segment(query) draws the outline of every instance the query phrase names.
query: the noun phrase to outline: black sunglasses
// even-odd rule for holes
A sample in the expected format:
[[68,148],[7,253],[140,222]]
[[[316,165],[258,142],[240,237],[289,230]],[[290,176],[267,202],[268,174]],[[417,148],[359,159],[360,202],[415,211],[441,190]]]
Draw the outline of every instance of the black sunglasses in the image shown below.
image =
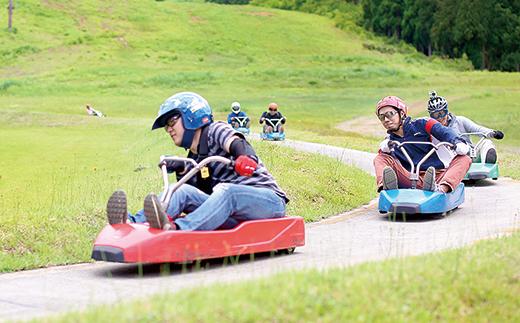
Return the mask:
[[168,130],[168,128],[173,128],[177,122],[181,117],[181,115],[179,114],[177,114],[169,118],[164,127],[167,132]]

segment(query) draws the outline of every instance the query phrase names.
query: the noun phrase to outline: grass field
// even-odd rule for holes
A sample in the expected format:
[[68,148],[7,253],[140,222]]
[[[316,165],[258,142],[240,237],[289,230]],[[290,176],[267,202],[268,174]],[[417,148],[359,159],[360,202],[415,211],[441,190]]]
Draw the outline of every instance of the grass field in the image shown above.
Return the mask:
[[[161,184],[155,164],[160,154],[177,152],[161,131],[150,133],[149,128],[160,103],[174,92],[189,90],[198,92],[208,99],[219,119],[224,118],[232,101],[238,100],[251,117],[258,117],[270,101],[277,101],[287,119],[288,138],[327,143],[371,151],[380,139],[369,135],[341,131],[335,128],[338,123],[359,116],[372,116],[376,101],[384,95],[398,95],[410,103],[425,102],[429,90],[434,89],[449,98],[455,98],[452,110],[507,134],[499,147],[505,151],[503,173],[520,179],[517,148],[520,144],[520,131],[517,125],[520,97],[520,75],[512,73],[479,72],[467,70],[469,63],[425,58],[403,45],[391,54],[382,49],[392,46],[378,38],[356,30],[340,31],[325,17],[251,6],[228,6],[182,1],[43,1],[29,0],[16,2],[14,21],[16,33],[0,30],[0,204],[4,212],[0,226],[0,272],[87,261],[93,239],[105,222],[104,207],[111,190],[122,187],[127,191],[131,210],[138,209],[147,192],[160,190]],[[355,207],[374,197],[373,180],[358,171],[326,158],[283,150],[256,142],[255,147],[291,198],[289,213],[302,215],[311,221]],[[352,284],[360,277],[369,283],[363,272],[378,272],[382,280],[389,264],[369,264],[347,272],[333,272],[323,281],[318,273],[307,273],[308,279],[296,278],[293,285],[287,285],[287,294],[297,291],[296,283],[306,282],[300,289],[310,292],[308,301],[320,291],[340,294],[330,286],[340,276],[352,276]],[[470,303],[452,306],[444,317],[450,319],[475,304],[470,296],[459,294],[458,301]],[[395,309],[397,320],[406,312],[417,307],[416,303],[394,308],[393,298],[401,295],[389,294],[383,307]],[[323,300],[321,307],[287,308],[308,318],[331,307]],[[88,118],[83,109],[87,102],[108,115],[105,119]],[[488,256],[486,244],[469,252]],[[407,275],[409,289],[424,285]],[[484,287],[477,276],[468,276],[468,281]],[[437,299],[454,291],[439,288]],[[375,295],[358,298],[360,303],[371,300]],[[266,284],[262,283],[255,292],[261,295]],[[490,269],[482,272],[483,277],[493,276]],[[519,305],[507,299],[504,306]],[[424,276],[435,275],[434,271],[425,271]],[[434,256],[430,262],[441,267]],[[417,303],[426,296],[417,294]],[[517,237],[510,244],[518,246]],[[459,262],[452,258],[447,265]],[[491,318],[483,315],[469,318]]]
[[451,322],[479,322],[496,321],[511,322],[517,320],[520,303],[520,275],[518,270],[520,263],[520,233],[511,237],[482,242],[467,248],[428,255],[360,265],[344,269],[287,273],[264,279],[238,284],[223,284],[184,291],[180,293],[159,295],[152,298],[143,298],[136,302],[100,307],[83,312],[50,319],[52,321],[71,322],[111,322],[115,320],[125,322],[160,321],[193,322],[214,322],[221,321],[244,322],[300,322],[304,321],[335,322],[341,321],[378,322],[410,321],[417,322],[446,321]]

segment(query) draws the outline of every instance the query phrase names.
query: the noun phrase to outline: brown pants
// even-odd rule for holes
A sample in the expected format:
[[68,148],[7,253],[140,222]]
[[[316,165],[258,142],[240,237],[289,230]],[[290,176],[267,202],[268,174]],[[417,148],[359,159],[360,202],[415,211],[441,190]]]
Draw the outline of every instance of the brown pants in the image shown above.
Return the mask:
[[[444,184],[450,187],[450,191],[457,187],[464,177],[470,166],[472,161],[470,157],[465,155],[457,155],[451,162],[447,169],[436,169],[436,184]],[[410,172],[403,167],[399,161],[390,155],[382,153],[379,153],[374,160],[374,164],[378,189],[379,192],[383,186],[383,180],[382,175],[384,167],[387,166],[391,167],[397,174],[398,184],[399,188],[411,188]],[[423,178],[425,171],[421,171],[419,175],[419,179],[417,183],[417,188],[421,189],[424,185],[424,181]]]

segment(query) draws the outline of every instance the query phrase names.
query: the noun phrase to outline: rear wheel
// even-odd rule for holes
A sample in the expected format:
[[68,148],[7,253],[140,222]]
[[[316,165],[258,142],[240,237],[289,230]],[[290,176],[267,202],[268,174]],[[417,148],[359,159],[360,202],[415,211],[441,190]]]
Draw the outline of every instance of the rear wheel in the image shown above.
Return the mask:
[[295,247],[293,247],[291,248],[283,249],[278,251],[278,253],[283,254],[290,254],[294,253],[295,249]]

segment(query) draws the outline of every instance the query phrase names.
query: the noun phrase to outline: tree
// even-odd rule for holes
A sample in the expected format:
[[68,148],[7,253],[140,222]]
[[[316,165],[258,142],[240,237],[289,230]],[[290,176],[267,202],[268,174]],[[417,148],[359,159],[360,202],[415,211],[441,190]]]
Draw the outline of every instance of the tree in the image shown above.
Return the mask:
[[402,38],[406,41],[413,44],[416,48],[427,56],[431,56],[433,51],[431,35],[431,31],[434,20],[434,14],[437,9],[437,1],[427,0],[405,0],[404,10],[402,24]]

